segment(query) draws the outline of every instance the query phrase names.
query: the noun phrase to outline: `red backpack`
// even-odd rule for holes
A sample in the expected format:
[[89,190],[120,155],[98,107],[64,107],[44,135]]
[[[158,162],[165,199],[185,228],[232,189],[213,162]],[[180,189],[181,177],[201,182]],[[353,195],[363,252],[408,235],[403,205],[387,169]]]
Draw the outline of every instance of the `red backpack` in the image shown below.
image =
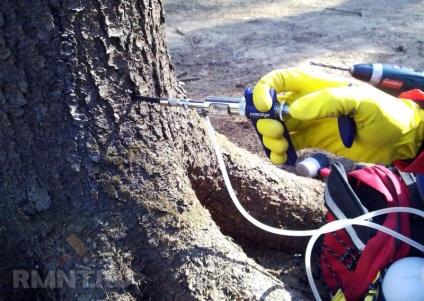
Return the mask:
[[[323,240],[320,261],[324,279],[334,297],[333,300],[345,300],[349,301],[364,300],[366,295],[368,300],[377,300],[378,291],[372,284],[378,283],[377,278],[391,262],[407,256],[411,247],[388,234],[367,227],[359,226],[351,226],[334,232],[325,234]],[[399,175],[382,166],[375,166],[363,168],[346,174],[343,166],[339,163],[333,163],[331,172],[327,180],[325,191],[325,204],[328,209],[327,218],[328,223],[337,219],[353,218],[378,209],[400,206],[405,207],[411,207],[408,188]],[[411,238],[411,226],[409,214],[404,213],[393,213],[373,218],[372,221],[396,231]]]

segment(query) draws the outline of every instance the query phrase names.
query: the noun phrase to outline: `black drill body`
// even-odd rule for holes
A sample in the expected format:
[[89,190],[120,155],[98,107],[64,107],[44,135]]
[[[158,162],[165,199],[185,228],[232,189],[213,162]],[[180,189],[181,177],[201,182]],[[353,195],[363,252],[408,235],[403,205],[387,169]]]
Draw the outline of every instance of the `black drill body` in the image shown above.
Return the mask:
[[397,97],[403,92],[415,89],[419,89],[424,91],[424,71],[407,68],[389,64],[355,64],[349,69],[349,73],[355,78],[368,83],[387,93]]

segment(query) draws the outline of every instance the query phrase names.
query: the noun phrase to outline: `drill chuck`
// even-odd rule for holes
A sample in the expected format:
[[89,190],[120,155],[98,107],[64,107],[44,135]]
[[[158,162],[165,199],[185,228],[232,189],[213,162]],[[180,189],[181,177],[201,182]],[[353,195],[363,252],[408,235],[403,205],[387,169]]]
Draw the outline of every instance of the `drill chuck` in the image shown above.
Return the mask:
[[356,64],[349,69],[349,73],[355,78],[368,83],[383,91],[396,97],[403,92],[415,89],[419,89],[424,90],[424,71],[387,64]]

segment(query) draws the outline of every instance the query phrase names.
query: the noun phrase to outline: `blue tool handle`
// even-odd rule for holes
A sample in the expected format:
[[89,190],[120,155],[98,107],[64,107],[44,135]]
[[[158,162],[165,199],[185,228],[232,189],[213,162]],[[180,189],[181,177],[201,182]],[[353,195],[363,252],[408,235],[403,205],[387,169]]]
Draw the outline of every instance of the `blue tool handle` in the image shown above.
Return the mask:
[[[276,110],[280,105],[277,98],[277,94],[274,89],[270,89],[270,93],[272,100],[272,106],[270,110],[266,112],[262,112],[258,111],[254,105],[253,100],[253,88],[246,88],[244,93],[246,104],[246,115],[248,119],[250,119],[255,128],[261,142],[263,137],[257,130],[256,124],[259,119],[268,118],[275,119],[281,122],[284,128],[284,137],[288,143],[288,148],[286,152],[287,156],[287,161],[284,163],[288,165],[294,166],[298,158],[292,141],[287,128],[284,122],[279,117],[279,110]],[[270,150],[264,146],[264,149],[267,156],[270,157]]]
[[340,136],[343,143],[346,148],[350,148],[353,144],[354,139],[356,134],[356,125],[354,120],[353,117],[347,116],[348,115],[343,115],[338,117],[338,127]]

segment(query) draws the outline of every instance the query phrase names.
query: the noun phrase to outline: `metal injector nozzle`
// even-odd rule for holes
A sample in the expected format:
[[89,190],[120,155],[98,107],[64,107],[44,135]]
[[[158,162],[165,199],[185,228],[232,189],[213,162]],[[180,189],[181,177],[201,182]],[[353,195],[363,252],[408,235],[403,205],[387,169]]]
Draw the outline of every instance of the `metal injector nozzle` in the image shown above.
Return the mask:
[[[246,116],[252,123],[257,131],[256,123],[260,119],[268,118],[277,120],[281,122],[285,129],[283,134],[289,145],[287,152],[287,159],[286,164],[293,165],[296,163],[297,159],[296,151],[290,137],[289,132],[284,123],[284,118],[289,116],[289,106],[278,102],[276,91],[270,88],[270,93],[272,100],[271,108],[266,112],[260,112],[255,106],[253,102],[253,89],[250,88],[245,89],[244,97],[239,98],[235,97],[219,96],[209,96],[202,100],[183,99],[173,98],[158,98],[136,95],[134,98],[141,101],[160,104],[161,106],[189,108],[195,109],[202,115],[206,114],[217,115],[235,115]],[[265,148],[264,148],[268,158],[270,155],[270,150]],[[258,131],[257,134],[262,142],[262,136]]]
[[191,108],[196,109],[200,113],[204,114],[219,115],[240,115],[244,116],[246,107],[244,97],[240,98],[220,96],[209,96],[204,100],[180,99],[173,98],[165,99],[167,98],[160,99],[160,104],[164,106],[173,106],[182,107],[186,109]]

